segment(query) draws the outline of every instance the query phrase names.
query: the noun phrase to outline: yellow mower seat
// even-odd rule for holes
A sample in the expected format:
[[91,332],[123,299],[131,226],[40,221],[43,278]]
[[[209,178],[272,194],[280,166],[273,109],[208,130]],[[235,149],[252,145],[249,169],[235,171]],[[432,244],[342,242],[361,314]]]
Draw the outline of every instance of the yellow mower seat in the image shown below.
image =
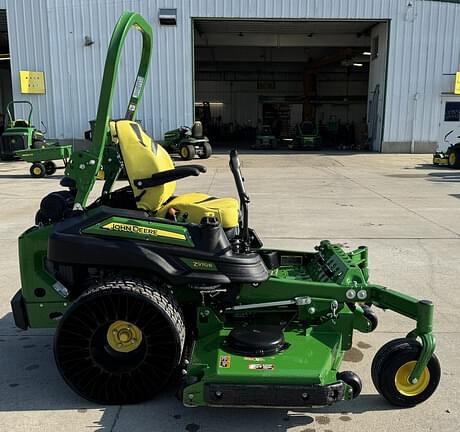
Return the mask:
[[239,202],[233,198],[217,198],[201,193],[189,193],[173,197],[176,187],[176,181],[171,181],[167,183],[147,188],[142,190],[136,187],[135,180],[148,178],[160,172],[174,169],[174,164],[170,156],[162,146],[155,143],[142,129],[137,123],[127,120],[121,120],[111,125],[111,133],[120,148],[127,175],[137,201],[137,208],[153,212],[156,216],[165,218],[173,215],[177,220],[192,223],[200,223],[203,217],[216,217],[224,228],[232,228],[238,226],[239,210]]

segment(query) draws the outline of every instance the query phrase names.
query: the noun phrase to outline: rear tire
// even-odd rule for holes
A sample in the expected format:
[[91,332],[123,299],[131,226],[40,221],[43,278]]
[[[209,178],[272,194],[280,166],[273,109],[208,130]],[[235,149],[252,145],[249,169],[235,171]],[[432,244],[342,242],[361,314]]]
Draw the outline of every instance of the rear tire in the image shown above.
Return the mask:
[[195,153],[195,148],[193,145],[189,144],[184,144],[186,145],[182,145],[179,150],[180,155],[183,160],[191,160],[195,157],[196,151]]
[[44,163],[46,175],[53,175],[56,171],[57,168],[54,162],[52,161],[47,161]]
[[205,159],[209,158],[212,154],[212,148],[208,141],[203,144],[203,148],[202,153],[198,154],[201,159]]
[[172,295],[149,282],[139,279],[118,278],[97,285],[82,294],[69,308],[60,320],[55,336],[54,351],[57,368],[68,385],[78,394],[87,400],[102,404],[122,404],[137,403],[151,399],[164,388],[180,361],[184,345],[185,335],[185,327],[182,312]]
[[44,164],[40,162],[36,162],[32,164],[30,168],[30,173],[32,177],[37,178],[42,178],[46,176],[46,169]]

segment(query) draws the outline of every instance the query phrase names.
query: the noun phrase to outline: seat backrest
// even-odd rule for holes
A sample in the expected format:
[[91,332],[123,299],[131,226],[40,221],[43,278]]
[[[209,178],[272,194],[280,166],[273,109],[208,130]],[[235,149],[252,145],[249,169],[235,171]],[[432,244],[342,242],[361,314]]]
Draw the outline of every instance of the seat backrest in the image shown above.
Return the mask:
[[124,163],[127,175],[137,201],[137,207],[144,210],[155,211],[159,209],[174,193],[176,186],[175,181],[161,185],[140,190],[134,185],[134,180],[149,178],[154,174],[175,168],[173,162],[167,151],[162,146],[155,143],[143,130],[140,125],[135,122],[127,120],[120,120],[115,123],[115,132],[111,127],[111,134],[115,133]]
[[315,133],[315,128],[313,122],[309,121],[303,121],[301,125],[301,128],[302,134],[307,135],[311,135]]
[[201,122],[199,121],[195,121],[192,127],[192,136],[195,138],[202,138],[203,136],[203,127]]
[[18,119],[14,121],[13,126],[14,127],[29,127],[29,122],[26,120],[22,119]]

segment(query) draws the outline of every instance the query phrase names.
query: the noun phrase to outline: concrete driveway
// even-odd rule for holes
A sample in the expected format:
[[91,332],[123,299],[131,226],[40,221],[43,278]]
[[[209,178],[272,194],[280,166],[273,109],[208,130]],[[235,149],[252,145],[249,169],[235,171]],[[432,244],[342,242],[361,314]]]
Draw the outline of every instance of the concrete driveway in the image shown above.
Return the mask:
[[[41,198],[47,193],[59,189],[60,174],[44,179],[33,179],[28,176],[28,165],[22,162],[0,163],[0,375],[0,431],[111,431],[115,432],[168,431],[288,431],[292,432],[387,431],[458,431],[460,422],[459,396],[460,382],[460,363],[457,359],[460,345],[460,264],[460,171],[431,167],[429,155],[333,154],[280,154],[252,153],[241,156],[248,191],[251,197],[250,221],[267,245],[293,249],[310,249],[322,239],[328,238],[350,249],[362,244],[369,245],[371,281],[423,298],[431,299],[435,304],[435,330],[442,369],[441,385],[431,399],[416,408],[400,410],[388,405],[376,392],[370,378],[370,366],[375,352],[386,341],[402,336],[413,328],[410,321],[391,312],[378,311],[380,325],[376,332],[369,334],[356,333],[354,347],[347,355],[343,369],[352,369],[360,375],[364,384],[362,395],[352,402],[344,402],[328,408],[298,412],[276,409],[186,409],[173,396],[174,388],[168,389],[164,395],[148,403],[131,406],[99,406],[86,402],[71,392],[61,379],[54,365],[52,349],[53,332],[38,330],[20,331],[14,327],[9,305],[10,299],[20,286],[17,251],[17,236],[32,224]],[[208,174],[179,182],[178,192],[203,191],[218,196],[236,194],[225,155],[218,155],[204,162],[208,167]]]

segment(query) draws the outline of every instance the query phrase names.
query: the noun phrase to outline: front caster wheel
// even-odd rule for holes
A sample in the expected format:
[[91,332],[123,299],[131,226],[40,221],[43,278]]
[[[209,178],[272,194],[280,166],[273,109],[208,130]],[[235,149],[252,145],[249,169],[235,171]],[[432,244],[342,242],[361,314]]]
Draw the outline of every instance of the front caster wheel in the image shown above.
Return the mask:
[[362,388],[362,382],[359,376],[353,372],[351,371],[345,371],[338,374],[337,375],[337,379],[342,381],[344,382],[352,388],[353,392],[352,398],[354,399],[360,395]]
[[364,317],[370,322],[371,326],[370,330],[371,332],[375,330],[378,326],[378,318],[376,314],[373,309],[369,306],[367,305],[363,305],[362,308],[364,312]]
[[412,407],[427,400],[434,392],[439,384],[441,372],[439,361],[434,353],[432,356],[417,382],[413,383],[409,382],[409,377],[415,366],[421,352],[422,347],[416,340],[404,338],[400,338],[389,342],[380,349],[375,356],[372,365],[371,371],[373,383],[380,394],[389,402],[394,405],[404,407]]
[[66,382],[77,394],[93,402],[104,404],[120,404],[137,403],[150,399],[163,388],[179,364],[184,345],[185,329],[183,317],[179,307],[172,295],[149,282],[138,279],[117,278],[94,286],[80,296],[68,309],[60,320],[55,336],[54,351],[57,368]]

